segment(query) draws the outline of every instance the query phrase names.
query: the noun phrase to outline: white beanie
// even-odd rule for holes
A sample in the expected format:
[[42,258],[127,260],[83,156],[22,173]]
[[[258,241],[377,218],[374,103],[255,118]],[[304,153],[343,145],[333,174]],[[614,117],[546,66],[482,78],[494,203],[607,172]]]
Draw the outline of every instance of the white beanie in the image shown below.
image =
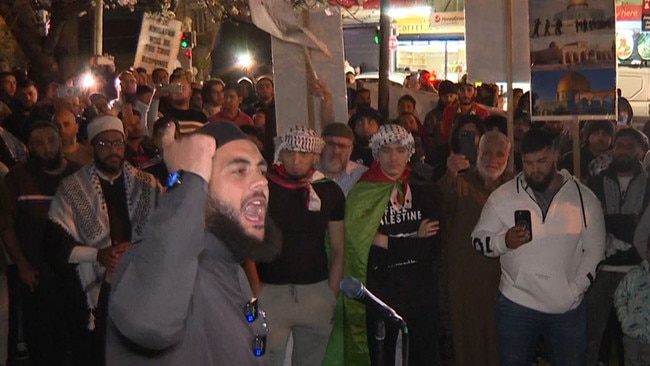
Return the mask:
[[117,131],[125,135],[124,131],[123,122],[118,118],[114,116],[107,115],[94,118],[88,125],[87,128],[88,141],[92,141],[95,136],[103,132],[111,130]]

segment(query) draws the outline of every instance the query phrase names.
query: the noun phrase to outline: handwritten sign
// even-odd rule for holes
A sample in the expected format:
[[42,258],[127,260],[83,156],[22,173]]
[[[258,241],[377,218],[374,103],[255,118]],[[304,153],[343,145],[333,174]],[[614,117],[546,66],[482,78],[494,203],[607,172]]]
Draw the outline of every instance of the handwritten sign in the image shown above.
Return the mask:
[[146,13],[143,18],[134,65],[134,67],[144,67],[150,73],[157,68],[162,68],[171,73],[173,69],[180,49],[181,27],[182,23],[179,21],[163,17],[149,13]]

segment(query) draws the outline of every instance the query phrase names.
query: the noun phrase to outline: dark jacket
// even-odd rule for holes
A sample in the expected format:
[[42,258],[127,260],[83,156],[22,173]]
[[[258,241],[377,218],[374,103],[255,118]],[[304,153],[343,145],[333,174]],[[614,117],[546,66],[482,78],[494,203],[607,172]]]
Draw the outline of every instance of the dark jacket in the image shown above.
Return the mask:
[[268,356],[254,357],[252,345],[255,335],[266,335],[261,316],[251,323],[246,322],[243,310],[245,305],[253,296],[243,270],[223,243],[204,229],[204,215],[208,184],[197,175],[185,173],[182,184],[162,196],[158,208],[151,217],[142,243],[134,246],[126,252],[115,274],[109,309],[109,323],[106,347],[107,366],[150,365],[162,366],[193,365],[266,365]]
[[[645,253],[638,253],[633,245],[634,234],[639,220],[645,209],[650,198],[650,186],[648,176],[640,162],[637,162],[633,176],[628,186],[625,196],[621,195],[616,171],[611,166],[607,169],[589,180],[587,185],[600,200],[603,207],[607,235],[633,246],[627,250],[617,249],[615,253],[606,252],[606,259],[603,265],[612,266],[628,266],[640,264]],[[608,237],[608,243],[612,239]]]

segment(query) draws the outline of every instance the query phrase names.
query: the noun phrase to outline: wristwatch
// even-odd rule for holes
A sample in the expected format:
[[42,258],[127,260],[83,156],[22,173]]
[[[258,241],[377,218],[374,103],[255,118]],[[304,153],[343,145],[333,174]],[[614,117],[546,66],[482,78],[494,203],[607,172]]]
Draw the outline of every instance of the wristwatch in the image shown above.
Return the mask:
[[169,174],[165,184],[165,187],[168,191],[180,185],[182,182],[184,171],[180,170],[179,171],[175,171]]

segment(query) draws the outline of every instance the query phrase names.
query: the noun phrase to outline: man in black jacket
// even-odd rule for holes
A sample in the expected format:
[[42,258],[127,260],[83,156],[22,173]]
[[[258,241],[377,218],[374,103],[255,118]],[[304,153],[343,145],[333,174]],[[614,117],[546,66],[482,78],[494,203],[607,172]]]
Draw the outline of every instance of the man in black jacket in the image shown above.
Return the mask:
[[[600,200],[604,209],[607,236],[606,245],[606,257],[594,282],[585,297],[587,308],[587,365],[594,365],[598,364],[599,350],[613,305],[613,295],[618,284],[629,270],[640,264],[644,253],[638,253],[633,244],[633,239],[636,227],[650,197],[650,184],[647,173],[639,160],[644,142],[644,137],[639,131],[630,128],[618,131],[614,141],[613,160],[609,168],[589,180],[588,186]],[[602,345],[610,349],[609,345]]]

